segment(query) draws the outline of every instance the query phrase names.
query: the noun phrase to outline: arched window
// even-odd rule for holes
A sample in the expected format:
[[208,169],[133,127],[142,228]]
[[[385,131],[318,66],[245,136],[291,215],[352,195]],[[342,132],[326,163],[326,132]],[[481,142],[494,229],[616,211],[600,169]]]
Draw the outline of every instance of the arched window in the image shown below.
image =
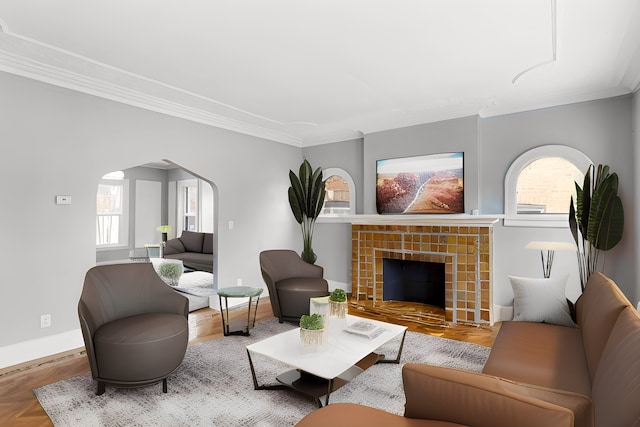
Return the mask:
[[323,177],[326,181],[325,188],[325,202],[320,217],[355,215],[355,186],[352,178],[345,170],[337,168],[328,168],[323,170]]
[[505,226],[560,227],[568,227],[568,216],[571,196],[575,194],[575,182],[582,184],[584,173],[592,162],[586,155],[570,147],[558,145],[548,145],[535,148],[524,153],[513,162],[505,177],[505,218],[504,222]]

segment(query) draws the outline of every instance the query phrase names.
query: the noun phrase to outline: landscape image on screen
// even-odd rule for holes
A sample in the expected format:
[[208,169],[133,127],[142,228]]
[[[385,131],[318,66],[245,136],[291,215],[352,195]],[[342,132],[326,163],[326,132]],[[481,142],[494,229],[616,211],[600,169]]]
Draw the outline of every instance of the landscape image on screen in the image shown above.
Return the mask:
[[376,161],[376,195],[377,213],[382,214],[435,214],[464,213],[464,156],[462,152],[458,152],[380,160]]

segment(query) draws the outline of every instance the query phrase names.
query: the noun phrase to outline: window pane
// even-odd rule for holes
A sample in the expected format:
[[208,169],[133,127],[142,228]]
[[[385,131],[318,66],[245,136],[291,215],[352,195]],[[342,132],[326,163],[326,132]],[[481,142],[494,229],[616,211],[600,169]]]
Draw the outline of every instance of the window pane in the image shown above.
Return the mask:
[[97,226],[96,245],[114,245],[119,243],[120,221],[120,217],[117,215],[97,215]]
[[195,216],[185,216],[184,219],[184,230],[191,231],[197,231],[196,229],[196,225],[197,219]]
[[185,187],[185,214],[196,214],[198,209],[198,196],[197,187]]
[[517,214],[538,214],[542,213],[557,214],[568,214],[571,196],[575,194],[575,181],[581,183],[584,178],[583,173],[572,163],[564,158],[556,157],[546,157],[531,162],[523,169],[518,178],[517,185]]
[[123,192],[123,185],[116,185],[98,184],[97,201],[97,214],[122,214]]
[[125,190],[126,180],[118,179],[119,180],[110,179],[101,181],[98,186],[96,201],[97,202],[96,209],[97,213],[96,226],[96,244],[99,246],[111,246],[120,245],[127,241],[124,235],[126,227],[126,222],[124,217],[125,203]]
[[325,189],[326,190],[325,197],[325,201],[322,214],[329,215],[348,215],[350,211],[350,201],[349,186],[346,180],[341,177],[336,175],[332,175],[326,180]]

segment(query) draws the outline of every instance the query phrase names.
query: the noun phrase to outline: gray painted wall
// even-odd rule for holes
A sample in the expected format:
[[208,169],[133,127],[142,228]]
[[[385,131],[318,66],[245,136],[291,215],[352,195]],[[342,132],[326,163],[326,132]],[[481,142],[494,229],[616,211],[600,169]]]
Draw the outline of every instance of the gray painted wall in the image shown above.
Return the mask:
[[[4,73],[0,73],[0,92],[5,102],[0,103],[0,121],[5,159],[0,182],[5,201],[0,212],[0,223],[4,225],[2,257],[6,266],[0,289],[0,347],[78,329],[77,304],[86,271],[95,264],[95,198],[98,181],[106,172],[124,169],[160,159],[168,159],[214,183],[219,191],[219,231],[218,282],[221,287],[235,284],[237,278],[242,278],[244,284],[263,286],[258,264],[258,255],[261,250],[274,247],[295,248],[299,243],[299,230],[290,213],[287,198],[288,170],[298,166],[302,160],[301,149],[158,114]],[[54,205],[55,195],[72,195],[72,205]],[[52,314],[52,327],[40,329],[40,314]],[[236,226],[230,231],[226,225],[232,219]]]

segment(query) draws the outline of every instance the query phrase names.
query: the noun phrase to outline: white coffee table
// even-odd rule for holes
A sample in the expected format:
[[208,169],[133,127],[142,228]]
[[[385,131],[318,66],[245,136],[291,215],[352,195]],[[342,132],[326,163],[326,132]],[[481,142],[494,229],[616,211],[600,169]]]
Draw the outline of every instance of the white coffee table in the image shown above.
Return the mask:
[[[314,398],[319,406],[323,406],[320,397],[326,396],[324,405],[328,404],[330,394],[375,363],[399,363],[407,327],[348,315],[341,325],[340,321],[332,321],[328,329],[328,343],[316,352],[310,352],[304,348],[299,337],[299,328],[285,332],[247,346],[247,351],[255,390],[290,387]],[[278,385],[258,385],[251,354],[260,354],[295,368],[277,376]],[[344,331],[344,326],[358,321],[366,321],[383,328],[384,332],[372,339],[355,335]],[[389,359],[375,353],[376,349],[402,334],[396,359]]]

